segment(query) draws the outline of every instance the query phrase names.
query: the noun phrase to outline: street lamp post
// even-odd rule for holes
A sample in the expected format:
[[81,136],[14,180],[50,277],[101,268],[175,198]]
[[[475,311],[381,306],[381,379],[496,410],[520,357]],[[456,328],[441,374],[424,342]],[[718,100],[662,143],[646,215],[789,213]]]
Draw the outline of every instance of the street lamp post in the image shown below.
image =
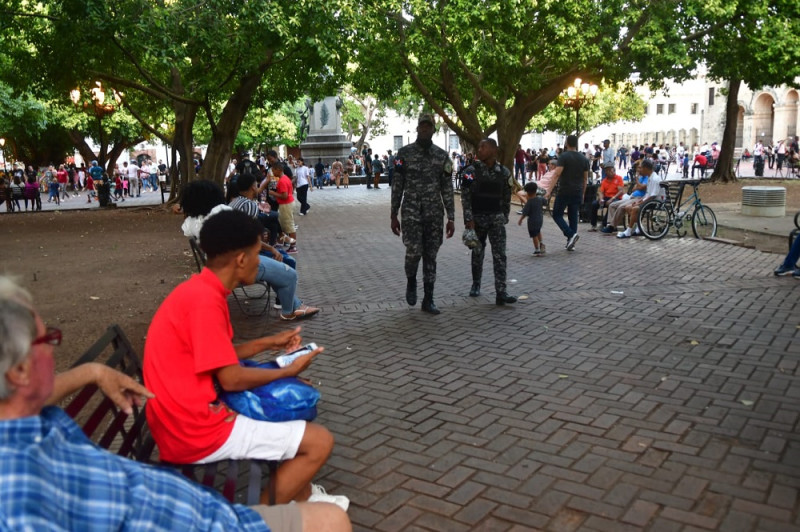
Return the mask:
[[593,102],[598,90],[598,85],[582,82],[581,78],[576,78],[573,84],[566,89],[562,94],[562,98],[565,106],[576,110],[576,136],[580,137],[579,115],[580,109],[586,105]]
[[117,106],[121,104],[123,94],[112,89],[113,96],[116,106],[111,103],[105,103],[106,99],[106,93],[102,87],[101,82],[95,81],[96,86],[90,89],[92,103],[90,105],[89,101],[81,101],[82,97],[80,89],[76,88],[70,91],[70,97],[75,107],[94,114],[97,118],[101,151],[98,158],[101,167],[105,169],[105,154],[103,150],[104,142],[104,131],[102,125],[102,118],[113,115],[117,111]]
[[[96,81],[95,86],[90,89],[91,97],[91,104],[87,100],[82,101],[80,88],[76,88],[70,91],[70,98],[77,109],[81,109],[87,112],[92,112],[97,118],[100,146],[98,161],[101,169],[105,170],[106,166],[106,152],[107,146],[104,137],[104,132],[102,121],[105,116],[109,116],[116,112],[116,106],[112,103],[106,103],[106,93],[102,87],[101,82]],[[94,187],[101,207],[105,207],[111,204],[111,186],[107,174],[104,173],[102,182],[95,182]],[[122,100],[122,94],[112,89],[113,97],[117,105],[120,105]]]

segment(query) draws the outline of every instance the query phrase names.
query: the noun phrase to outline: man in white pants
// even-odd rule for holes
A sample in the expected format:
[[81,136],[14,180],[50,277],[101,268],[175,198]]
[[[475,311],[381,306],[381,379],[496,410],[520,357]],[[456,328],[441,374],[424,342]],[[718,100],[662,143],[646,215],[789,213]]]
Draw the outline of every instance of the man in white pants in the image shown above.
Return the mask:
[[129,197],[140,197],[141,192],[140,187],[139,168],[132,160],[130,163],[124,163],[125,171],[127,174],[129,182]]

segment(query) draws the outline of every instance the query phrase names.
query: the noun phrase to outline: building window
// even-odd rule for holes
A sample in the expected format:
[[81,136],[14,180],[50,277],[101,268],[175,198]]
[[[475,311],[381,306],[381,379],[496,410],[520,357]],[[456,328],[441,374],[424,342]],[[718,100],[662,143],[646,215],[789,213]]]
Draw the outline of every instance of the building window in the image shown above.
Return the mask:
[[394,138],[394,148],[395,152],[401,148],[403,147],[403,136],[401,135],[395,135]]
[[676,104],[672,103],[671,103],[669,104],[668,105],[668,114],[675,114],[676,110]]
[[664,109],[664,105],[662,104],[657,104],[656,109],[656,114],[658,115],[663,114]]
[[449,140],[449,150],[452,152],[460,152],[461,150],[459,139],[460,138],[456,135],[450,135]]
[[709,107],[714,105],[715,93],[715,89],[716,88],[713,87],[709,88],[709,90],[708,102]]
[[698,104],[696,103],[692,103],[691,106],[691,113],[692,115],[696,115],[698,111]]
[[650,112],[650,107],[651,106],[647,105],[645,107],[645,115],[648,115]]

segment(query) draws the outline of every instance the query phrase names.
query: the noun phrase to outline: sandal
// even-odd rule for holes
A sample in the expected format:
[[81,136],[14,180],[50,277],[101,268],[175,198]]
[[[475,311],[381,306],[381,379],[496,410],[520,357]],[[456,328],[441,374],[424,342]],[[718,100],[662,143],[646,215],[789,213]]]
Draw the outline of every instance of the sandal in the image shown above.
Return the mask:
[[295,309],[293,313],[288,315],[281,314],[280,318],[285,321],[292,321],[298,319],[302,319],[310,317],[320,312],[320,309],[315,307],[310,307],[307,305],[303,305]]

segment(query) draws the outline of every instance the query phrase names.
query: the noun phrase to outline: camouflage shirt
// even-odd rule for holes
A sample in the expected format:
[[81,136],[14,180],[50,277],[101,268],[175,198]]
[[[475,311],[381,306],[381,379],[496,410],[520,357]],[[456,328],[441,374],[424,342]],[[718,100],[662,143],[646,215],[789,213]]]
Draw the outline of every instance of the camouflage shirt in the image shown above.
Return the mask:
[[401,148],[395,156],[393,181],[391,199],[391,213],[394,217],[400,212],[402,203],[402,219],[437,219],[441,220],[446,210],[448,220],[454,220],[454,200],[452,184],[452,163],[446,151],[434,145],[426,148],[415,142]]
[[461,194],[461,200],[465,222],[473,221],[473,214],[487,214],[502,213],[508,221],[510,210],[510,203],[513,186],[513,177],[510,171],[497,161],[490,167],[480,160],[475,160],[472,165],[465,168],[462,173]]

